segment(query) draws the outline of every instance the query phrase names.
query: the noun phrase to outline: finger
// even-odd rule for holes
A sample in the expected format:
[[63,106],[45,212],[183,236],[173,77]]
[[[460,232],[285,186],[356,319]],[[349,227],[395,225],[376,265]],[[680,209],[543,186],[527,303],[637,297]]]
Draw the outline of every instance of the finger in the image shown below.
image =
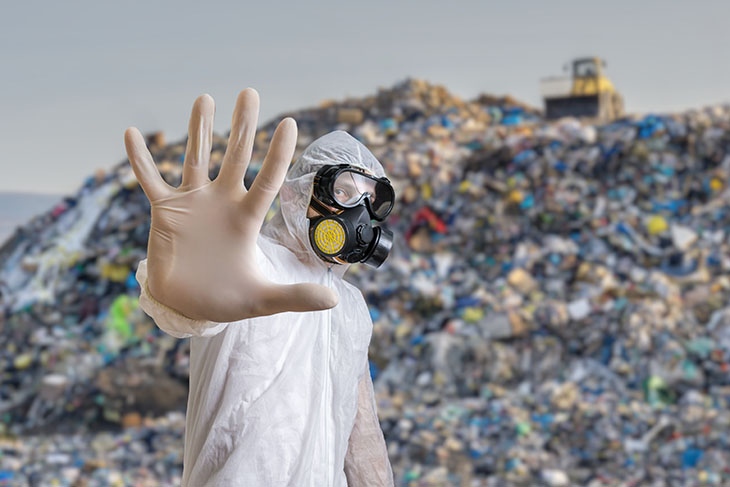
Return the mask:
[[170,195],[174,189],[163,180],[145,143],[144,138],[140,132],[136,127],[128,127],[124,134],[124,140],[127,154],[134,173],[142,188],[150,202],[152,202]]
[[188,137],[184,161],[181,188],[188,189],[193,189],[201,186],[209,181],[208,175],[210,155],[212,147],[213,125],[215,106],[213,98],[207,94],[203,94],[196,99],[193,106],[189,124]]
[[295,150],[297,138],[297,126],[294,118],[288,117],[279,123],[275,131],[268,151],[260,171],[256,177],[244,202],[247,208],[245,213],[262,220],[271,205],[283,182]]
[[260,291],[257,314],[262,316],[291,311],[296,312],[318,311],[332,308],[338,304],[339,300],[337,294],[326,286],[309,283],[302,284],[282,285],[271,284],[265,287]]
[[239,93],[233,115],[231,130],[219,175],[216,179],[220,185],[226,188],[238,191],[245,191],[243,179],[251,158],[258,118],[259,108],[259,97],[257,91],[252,88],[247,88]]

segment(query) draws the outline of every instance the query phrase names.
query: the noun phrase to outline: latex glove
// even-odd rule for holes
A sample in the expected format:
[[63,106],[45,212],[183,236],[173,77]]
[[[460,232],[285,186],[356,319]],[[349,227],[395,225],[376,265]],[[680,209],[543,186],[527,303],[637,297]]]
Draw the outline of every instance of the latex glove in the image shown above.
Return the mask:
[[139,130],[131,126],[125,131],[124,139],[128,157],[137,178],[151,204],[151,226],[148,244],[147,266],[149,291],[156,300],[191,319],[221,322],[231,322],[288,311],[312,311],[334,307],[338,301],[337,295],[327,287],[310,283],[280,285],[270,282],[260,271],[256,263],[257,239],[266,214],[282,183],[294,153],[297,137],[296,122],[290,116],[281,121],[276,129],[262,167],[248,192],[242,181],[251,158],[258,119],[259,95],[253,88],[246,88],[238,96],[232,119],[232,127],[219,175],[212,181],[208,178],[215,106],[213,98],[205,93],[196,99],[191,114],[181,185],[174,189],[163,180]]

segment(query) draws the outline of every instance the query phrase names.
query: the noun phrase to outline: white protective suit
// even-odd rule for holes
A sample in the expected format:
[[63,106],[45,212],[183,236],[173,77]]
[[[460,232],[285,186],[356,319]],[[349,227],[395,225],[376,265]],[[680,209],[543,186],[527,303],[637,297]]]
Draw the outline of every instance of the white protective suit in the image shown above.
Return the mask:
[[280,192],[280,207],[257,239],[257,259],[260,269],[272,282],[286,284],[305,282],[324,284],[339,294],[338,306],[324,311],[288,312],[227,323],[191,319],[153,299],[147,286],[147,259],[140,261],[136,276],[141,288],[140,305],[164,332],[178,338],[191,337],[189,390],[184,450],[183,487],[321,487],[394,486],[394,479],[378,417],[368,362],[368,348],[372,332],[372,321],[361,291],[342,279],[348,265],[330,265],[317,258],[308,239],[309,220],[306,216],[315,173],[322,165],[346,163],[368,169],[379,177],[384,175],[383,168],[370,151],[349,133],[337,130],[312,141],[288,171]]

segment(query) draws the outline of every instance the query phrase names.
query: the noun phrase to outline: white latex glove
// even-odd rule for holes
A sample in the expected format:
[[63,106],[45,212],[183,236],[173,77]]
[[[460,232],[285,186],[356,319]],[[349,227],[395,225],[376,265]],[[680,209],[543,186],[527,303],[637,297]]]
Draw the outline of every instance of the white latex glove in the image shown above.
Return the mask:
[[124,137],[127,153],[134,172],[151,204],[151,226],[148,245],[147,267],[149,291],[156,300],[191,319],[219,322],[231,322],[288,311],[311,311],[332,308],[338,303],[338,296],[327,287],[311,283],[280,285],[268,281],[258,268],[256,261],[256,242],[266,214],[283,181],[296,146],[297,128],[294,119],[287,117],[277,126],[261,170],[248,192],[245,188],[243,179],[252,154],[259,109],[259,95],[254,89],[248,88],[239,93],[232,119],[232,127],[219,175],[212,182],[208,177],[215,107],[213,98],[205,93],[196,99],[192,110],[181,185],[177,188],[170,187],[161,176],[139,130],[132,126],[127,129]]

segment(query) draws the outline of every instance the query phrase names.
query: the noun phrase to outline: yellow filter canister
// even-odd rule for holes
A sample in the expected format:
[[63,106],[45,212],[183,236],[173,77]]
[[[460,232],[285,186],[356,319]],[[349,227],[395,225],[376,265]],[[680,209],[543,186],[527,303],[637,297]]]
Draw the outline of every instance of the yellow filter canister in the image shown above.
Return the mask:
[[314,231],[314,241],[320,251],[327,255],[335,255],[341,251],[345,243],[345,230],[341,223],[332,219],[324,219],[316,224]]

